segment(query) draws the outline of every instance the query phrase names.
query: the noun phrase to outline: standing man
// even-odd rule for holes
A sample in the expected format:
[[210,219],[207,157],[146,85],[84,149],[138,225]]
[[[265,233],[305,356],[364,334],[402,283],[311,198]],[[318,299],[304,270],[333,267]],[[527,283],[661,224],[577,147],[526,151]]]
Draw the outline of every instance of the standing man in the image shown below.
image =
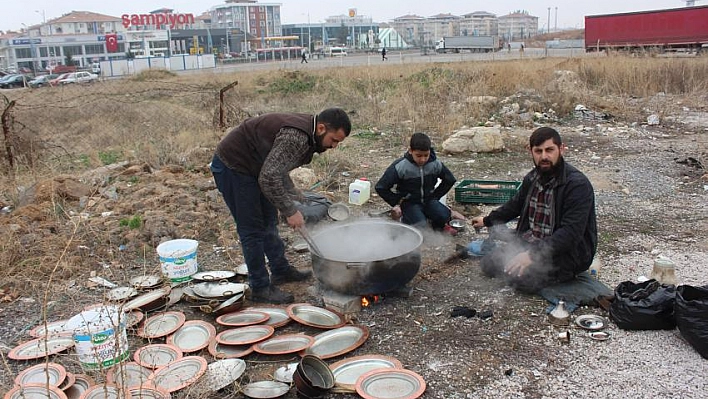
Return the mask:
[[[351,123],[345,111],[338,108],[329,108],[316,115],[288,113],[272,113],[248,119],[227,134],[218,145],[210,167],[217,185],[235,221],[249,275],[252,301],[280,304],[293,302],[294,296],[275,286],[287,282],[307,280],[312,272],[302,272],[291,266],[285,256],[285,248],[277,229],[279,211],[286,218],[287,224],[294,229],[302,228],[305,223],[303,215],[297,210],[294,200],[302,196],[288,175],[291,170],[311,162],[313,155],[334,148],[348,136],[351,130]],[[271,275],[264,261],[267,256]]]
[[563,155],[566,149],[558,132],[550,127],[540,127],[530,135],[529,146],[535,168],[525,176],[519,191],[506,203],[492,212],[486,217],[476,217],[472,219],[473,227],[488,227],[492,236],[505,229],[504,224],[519,216],[516,229],[505,245],[499,245],[481,260],[482,271],[490,277],[503,276],[511,286],[523,292],[534,293],[547,286],[572,280],[579,273],[588,270],[597,249],[597,233],[594,191],[590,182],[584,174],[564,161]]
[[386,61],[387,60],[386,53],[386,49],[384,46],[382,49],[381,55],[382,53],[382,61]]

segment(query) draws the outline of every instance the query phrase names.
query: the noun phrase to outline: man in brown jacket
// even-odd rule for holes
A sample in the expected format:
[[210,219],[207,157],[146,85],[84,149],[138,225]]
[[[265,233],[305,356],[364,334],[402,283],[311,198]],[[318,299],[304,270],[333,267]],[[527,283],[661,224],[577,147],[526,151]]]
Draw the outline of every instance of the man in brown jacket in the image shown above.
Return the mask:
[[[276,285],[293,281],[302,281],[310,278],[311,272],[302,272],[291,266],[285,256],[285,248],[277,229],[279,212],[286,217],[288,225],[296,230],[306,224],[303,215],[298,211],[294,202],[301,195],[288,175],[291,170],[311,162],[313,155],[334,148],[348,136],[351,130],[351,123],[345,111],[338,108],[329,108],[316,115],[288,113],[272,113],[248,119],[227,134],[218,145],[210,167],[215,181],[235,221],[249,275],[249,283],[252,291],[251,300],[255,302],[282,303],[291,303],[294,299],[293,295],[278,289]],[[270,276],[264,261],[268,257]]]

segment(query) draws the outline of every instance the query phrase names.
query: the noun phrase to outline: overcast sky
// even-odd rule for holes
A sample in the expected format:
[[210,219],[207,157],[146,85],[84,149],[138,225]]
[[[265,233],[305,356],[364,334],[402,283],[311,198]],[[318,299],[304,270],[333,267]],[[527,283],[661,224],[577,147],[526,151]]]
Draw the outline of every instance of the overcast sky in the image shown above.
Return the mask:
[[[558,28],[580,28],[584,26],[584,15],[684,7],[686,2],[681,0],[559,0],[538,1],[507,0],[485,1],[455,0],[440,1],[420,0],[285,0],[262,3],[281,3],[282,23],[304,23],[308,21],[308,13],[311,24],[323,20],[328,16],[347,14],[349,9],[356,9],[358,14],[372,17],[375,22],[385,22],[397,17],[410,14],[426,17],[442,13],[460,15],[476,11],[488,11],[500,16],[516,10],[525,9],[532,15],[539,17],[539,29],[545,30],[548,22],[548,8],[551,7],[550,28],[556,28],[556,14]],[[3,7],[0,13],[0,30],[20,30],[23,24],[29,26],[43,22],[43,18],[52,19],[72,11],[89,11],[119,17],[123,14],[140,14],[163,8],[174,9],[176,13],[192,13],[198,15],[215,5],[222,4],[218,1],[180,0],[131,0],[107,1],[85,0],[33,0],[27,3],[10,0],[2,0]]]

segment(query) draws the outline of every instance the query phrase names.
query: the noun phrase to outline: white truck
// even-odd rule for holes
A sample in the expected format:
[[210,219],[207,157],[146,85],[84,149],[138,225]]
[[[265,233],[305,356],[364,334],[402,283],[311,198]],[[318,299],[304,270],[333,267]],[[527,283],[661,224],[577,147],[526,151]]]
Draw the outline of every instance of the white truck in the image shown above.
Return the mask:
[[500,50],[499,40],[498,36],[446,36],[439,40],[436,45],[436,52],[441,53],[448,53],[452,52],[457,53],[464,51],[475,52],[490,52]]

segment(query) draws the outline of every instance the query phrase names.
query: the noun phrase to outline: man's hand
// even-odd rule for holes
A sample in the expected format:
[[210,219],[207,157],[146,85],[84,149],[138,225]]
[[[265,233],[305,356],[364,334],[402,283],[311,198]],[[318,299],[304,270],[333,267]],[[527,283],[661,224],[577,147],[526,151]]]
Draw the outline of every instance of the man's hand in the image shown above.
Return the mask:
[[527,268],[532,262],[529,251],[525,251],[520,253],[510,260],[507,264],[504,269],[505,273],[511,276],[521,277],[524,273]]
[[303,227],[305,225],[305,221],[303,216],[300,211],[297,211],[296,213],[286,218],[287,223],[291,228],[296,229]]
[[402,213],[401,209],[399,205],[395,205],[391,210],[390,214],[392,219],[397,221],[401,219]]
[[471,219],[472,225],[475,228],[480,228],[485,227],[484,223],[483,218],[482,216],[476,216],[478,217],[474,217]]

